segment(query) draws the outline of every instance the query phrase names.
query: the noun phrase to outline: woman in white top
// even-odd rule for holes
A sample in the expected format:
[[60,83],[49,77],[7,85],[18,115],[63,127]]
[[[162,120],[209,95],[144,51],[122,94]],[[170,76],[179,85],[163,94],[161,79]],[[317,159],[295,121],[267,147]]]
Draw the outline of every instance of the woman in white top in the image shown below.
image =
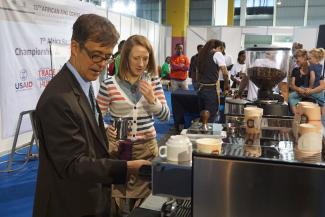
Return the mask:
[[236,88],[239,87],[240,82],[243,74],[246,73],[246,66],[245,62],[246,58],[246,55],[244,50],[241,50],[238,54],[237,62],[234,64],[230,72],[231,78],[232,82],[233,80],[232,88]]

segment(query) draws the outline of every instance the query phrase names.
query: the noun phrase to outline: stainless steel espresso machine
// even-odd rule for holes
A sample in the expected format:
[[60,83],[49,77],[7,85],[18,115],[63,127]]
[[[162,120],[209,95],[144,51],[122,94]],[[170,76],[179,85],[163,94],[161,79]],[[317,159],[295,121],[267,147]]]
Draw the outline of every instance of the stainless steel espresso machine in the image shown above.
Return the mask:
[[278,93],[279,89],[278,84],[282,82],[286,82],[287,74],[289,67],[289,48],[277,48],[273,47],[269,48],[262,47],[246,48],[246,58],[247,74],[249,81],[255,84],[258,87],[257,100],[251,101],[244,99],[237,99],[227,98],[225,105],[225,121],[228,126],[236,126],[237,130],[239,126],[243,125],[244,107],[251,106],[255,106],[263,108],[262,137],[274,139],[280,136],[282,137],[282,130],[286,128],[291,128],[293,119],[292,117],[288,115],[289,108],[287,103],[285,103],[283,97]]

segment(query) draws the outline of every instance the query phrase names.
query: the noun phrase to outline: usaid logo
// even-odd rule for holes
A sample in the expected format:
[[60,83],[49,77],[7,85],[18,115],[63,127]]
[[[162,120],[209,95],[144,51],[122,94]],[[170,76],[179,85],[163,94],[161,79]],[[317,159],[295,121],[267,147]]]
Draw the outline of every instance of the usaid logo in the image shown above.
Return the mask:
[[33,85],[33,83],[29,77],[29,73],[26,69],[22,69],[21,71],[20,69],[19,75],[19,79],[18,77],[16,84],[15,82],[15,87],[16,91],[21,91],[28,90],[32,89]]
[[22,81],[26,81],[28,77],[28,73],[26,69],[22,69],[20,73],[20,80]]

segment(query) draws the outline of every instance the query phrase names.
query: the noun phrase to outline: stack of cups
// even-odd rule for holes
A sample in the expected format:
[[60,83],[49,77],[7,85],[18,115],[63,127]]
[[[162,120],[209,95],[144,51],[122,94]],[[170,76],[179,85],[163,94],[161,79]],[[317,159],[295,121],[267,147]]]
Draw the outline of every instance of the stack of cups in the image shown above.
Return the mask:
[[321,109],[317,104],[309,102],[299,102],[297,109],[297,113],[295,116],[295,120],[294,122],[295,126],[293,127],[295,135],[296,141],[296,146],[294,150],[295,154],[295,159],[305,162],[309,162],[312,163],[321,161],[322,143],[322,132],[321,113]]
[[263,109],[262,108],[254,107],[248,107],[244,108],[244,116],[246,131],[245,144],[244,148],[246,156],[257,157],[261,156],[260,138],[261,134],[261,125],[262,121]]

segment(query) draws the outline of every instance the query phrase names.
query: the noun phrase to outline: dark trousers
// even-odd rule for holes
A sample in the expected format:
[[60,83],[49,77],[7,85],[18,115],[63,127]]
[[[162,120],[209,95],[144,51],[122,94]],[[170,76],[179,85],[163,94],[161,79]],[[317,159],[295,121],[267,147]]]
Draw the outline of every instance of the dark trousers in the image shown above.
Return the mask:
[[218,100],[217,95],[216,88],[215,86],[213,87],[202,88],[198,93],[199,99],[199,107],[200,111],[204,110],[208,110],[210,112],[210,116],[208,120],[209,123],[214,123],[216,119],[216,115],[218,110]]
[[193,88],[196,92],[197,91],[199,87],[199,83],[195,81],[192,81]]

